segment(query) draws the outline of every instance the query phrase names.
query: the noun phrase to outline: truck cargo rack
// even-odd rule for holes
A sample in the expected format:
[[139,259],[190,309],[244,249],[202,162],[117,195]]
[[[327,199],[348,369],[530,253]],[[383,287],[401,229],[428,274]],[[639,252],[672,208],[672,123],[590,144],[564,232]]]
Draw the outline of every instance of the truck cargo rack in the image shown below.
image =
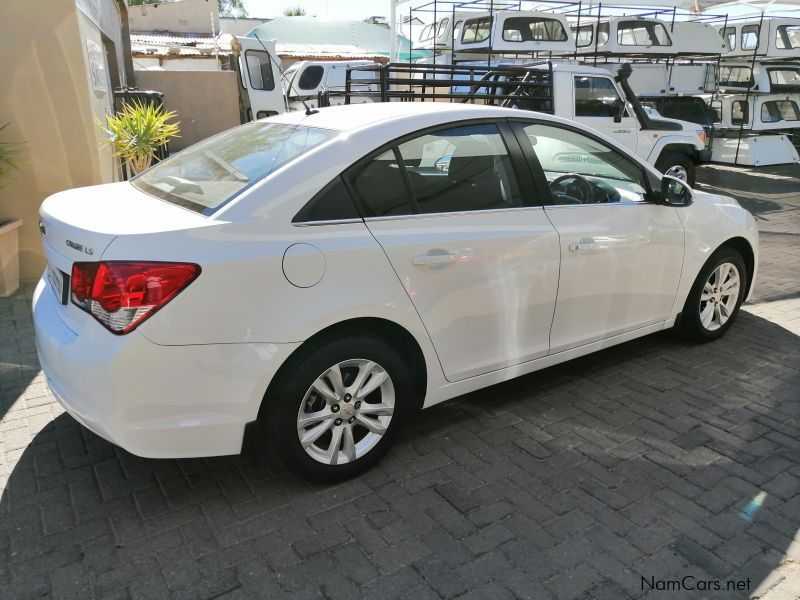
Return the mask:
[[[553,65],[548,59],[524,64],[477,65],[457,64],[394,63],[369,65],[348,69],[345,80],[344,103],[349,105],[354,99],[363,98],[378,101],[420,101],[476,103],[553,113]],[[374,89],[365,89],[370,83]]]

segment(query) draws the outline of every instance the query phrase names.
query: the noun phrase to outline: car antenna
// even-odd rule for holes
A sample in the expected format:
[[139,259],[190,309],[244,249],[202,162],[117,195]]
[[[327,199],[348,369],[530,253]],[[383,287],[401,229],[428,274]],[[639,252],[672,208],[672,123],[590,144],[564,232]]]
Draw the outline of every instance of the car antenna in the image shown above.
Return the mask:
[[312,110],[293,85],[293,80],[288,79],[280,66],[275,59],[267,49],[265,45],[256,32],[253,32],[254,37],[258,40],[267,55],[277,68],[279,73],[288,84],[291,92],[293,90],[305,108],[305,115],[308,116],[319,113],[319,111],[313,108]]

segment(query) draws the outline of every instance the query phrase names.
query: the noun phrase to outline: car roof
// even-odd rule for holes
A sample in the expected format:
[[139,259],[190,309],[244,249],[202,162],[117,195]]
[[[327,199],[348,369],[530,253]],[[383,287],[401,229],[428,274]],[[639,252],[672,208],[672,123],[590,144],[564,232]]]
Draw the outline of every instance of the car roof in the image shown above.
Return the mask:
[[352,131],[365,128],[371,125],[388,121],[413,121],[421,115],[441,114],[442,120],[459,120],[475,118],[501,118],[521,116],[519,110],[492,106],[465,104],[456,104],[436,102],[375,102],[327,107],[307,116],[303,111],[291,112],[268,118],[274,122],[302,124],[306,126],[343,131]]

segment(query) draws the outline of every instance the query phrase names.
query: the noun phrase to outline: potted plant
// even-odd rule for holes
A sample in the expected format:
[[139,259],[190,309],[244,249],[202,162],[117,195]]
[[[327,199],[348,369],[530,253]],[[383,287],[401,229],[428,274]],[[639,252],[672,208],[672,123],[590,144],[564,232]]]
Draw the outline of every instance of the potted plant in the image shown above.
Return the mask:
[[[0,297],[9,296],[19,288],[19,251],[18,230],[22,223],[22,219],[5,219],[0,216]],[[22,142],[8,142],[0,141],[0,190],[6,185],[5,181],[12,171],[17,168],[16,161],[21,151]],[[7,123],[0,126],[0,134],[7,127]]]
[[134,101],[124,104],[121,111],[112,115],[106,115],[105,124],[98,120],[98,125],[109,137],[104,141],[113,148],[114,155],[122,159],[131,175],[136,175],[149,167],[156,156],[158,150],[179,133],[179,123],[170,121],[177,115],[174,111],[165,111],[162,106],[151,103]]

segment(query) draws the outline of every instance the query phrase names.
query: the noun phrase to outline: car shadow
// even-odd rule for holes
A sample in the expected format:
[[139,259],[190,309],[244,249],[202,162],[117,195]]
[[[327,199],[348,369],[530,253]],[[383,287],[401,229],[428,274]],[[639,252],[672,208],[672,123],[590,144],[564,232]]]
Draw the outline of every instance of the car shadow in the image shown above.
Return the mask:
[[[652,335],[450,401],[414,416],[390,455],[365,475],[335,486],[310,485],[275,467],[264,468],[241,457],[181,460],[151,460],[135,457],[95,436],[64,413],[45,426],[25,448],[8,474],[0,505],[0,596],[20,599],[49,594],[105,597],[135,589],[144,596],[210,598],[238,588],[254,597],[323,593],[327,598],[346,597],[348,593],[391,598],[391,576],[410,571],[442,596],[455,596],[461,582],[492,576],[507,585],[516,578],[532,597],[543,599],[557,593],[577,598],[650,597],[644,581],[750,579],[749,592],[651,592],[652,597],[745,598],[776,575],[800,527],[800,444],[798,438],[800,347],[796,334],[744,311],[723,339],[708,345],[685,344],[669,332]],[[364,563],[344,577],[342,553]],[[434,579],[431,564],[443,569]]]

